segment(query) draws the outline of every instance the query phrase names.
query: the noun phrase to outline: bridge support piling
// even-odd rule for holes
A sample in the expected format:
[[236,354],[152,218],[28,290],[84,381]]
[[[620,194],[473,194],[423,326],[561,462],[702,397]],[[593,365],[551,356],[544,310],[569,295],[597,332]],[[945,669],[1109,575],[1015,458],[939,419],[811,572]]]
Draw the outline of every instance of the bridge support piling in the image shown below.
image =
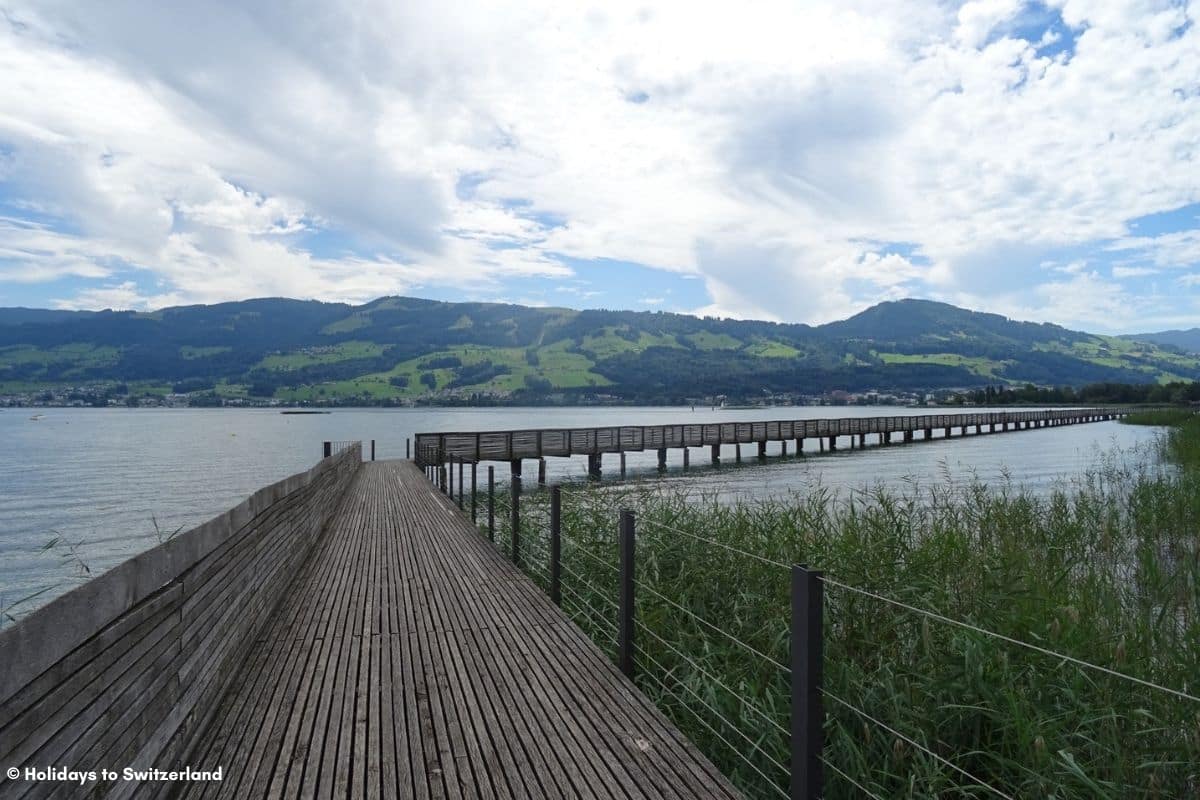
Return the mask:
[[800,437],[795,439],[795,452],[796,456],[803,456],[803,448],[804,438]]
[[780,457],[786,458],[788,454],[788,444],[787,440],[781,440],[781,452]]
[[862,448],[866,446],[866,433],[859,433],[859,447]]
[[715,444],[711,446],[711,463],[715,466],[719,466],[721,461],[721,456],[720,445]]
[[903,436],[903,441],[906,443],[910,443],[914,441],[914,435],[912,430],[905,430]]
[[620,476],[622,479],[626,477],[626,453],[622,451],[620,454]]
[[837,447],[837,436],[832,434],[829,438],[829,451],[831,452],[836,451]]
[[819,444],[819,452],[825,452],[826,448],[826,441],[825,437],[817,437]]
[[667,470],[667,448],[659,448],[657,452],[658,458],[658,463],[657,467],[660,472]]
[[546,485],[546,467],[547,467],[545,458],[538,458],[538,486],[544,488]]
[[522,463],[521,459],[512,459],[510,462],[510,475],[517,477],[521,477],[522,473]]
[[765,461],[767,456],[766,449],[768,443],[764,440],[757,443],[758,447],[758,452],[757,456],[759,461]]
[[742,463],[742,458],[741,447],[740,443],[735,445],[735,463],[740,464]]
[[597,453],[588,455],[588,475],[591,480],[599,480],[602,476],[602,471],[601,454]]
[[923,438],[926,442],[927,441],[933,438],[932,434],[932,430],[933,429],[929,428],[924,429]]
[[951,437],[951,428],[947,426],[944,430],[944,438],[948,438],[947,439]]
[[689,452],[689,448],[683,446],[682,451],[682,465],[685,470],[689,468],[690,463]]

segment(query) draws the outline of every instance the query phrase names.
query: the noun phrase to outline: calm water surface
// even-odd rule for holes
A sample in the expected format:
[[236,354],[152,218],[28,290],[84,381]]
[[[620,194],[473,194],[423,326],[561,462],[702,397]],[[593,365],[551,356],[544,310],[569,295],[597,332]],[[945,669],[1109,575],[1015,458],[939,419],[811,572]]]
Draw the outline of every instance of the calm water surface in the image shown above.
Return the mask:
[[[44,593],[13,608],[14,615],[26,612],[147,548],[177,528],[190,528],[237,504],[256,489],[311,466],[319,458],[322,440],[376,439],[379,459],[404,457],[405,439],[418,431],[512,429],[519,428],[918,414],[923,410],[853,407],[729,410],[659,408],[347,409],[324,415],[281,415],[277,410],[193,409],[6,409],[0,415],[0,585],[0,610],[42,589]],[[681,452],[670,451],[668,481],[729,496],[769,496],[821,486],[836,489],[937,482],[946,474],[992,482],[1010,477],[1015,483],[1041,490],[1091,467],[1108,451],[1133,451],[1154,438],[1157,429],[1107,422],[931,443],[825,454],[821,457],[754,464],[754,446],[742,448],[746,466],[733,469],[733,446],[725,447],[721,470],[708,468],[708,448],[693,448],[688,476],[681,476]],[[547,460],[551,479],[585,478],[586,457]],[[630,477],[652,477],[657,459],[653,452],[628,455]],[[605,459],[606,479],[617,475],[617,456]],[[496,464],[497,480],[507,477],[507,467]],[[526,465],[526,482],[537,473]]]

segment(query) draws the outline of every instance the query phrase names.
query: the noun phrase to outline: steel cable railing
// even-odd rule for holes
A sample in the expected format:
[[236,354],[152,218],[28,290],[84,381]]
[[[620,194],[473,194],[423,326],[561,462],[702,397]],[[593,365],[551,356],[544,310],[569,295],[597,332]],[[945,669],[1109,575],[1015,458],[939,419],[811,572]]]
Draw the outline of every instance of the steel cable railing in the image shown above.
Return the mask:
[[[596,546],[606,544],[591,533],[585,540],[553,528],[555,513],[539,492],[522,509],[520,532],[526,535],[520,566],[549,591],[554,592],[556,568],[560,603],[573,619],[587,624],[591,634],[621,652],[622,627],[604,611],[616,612],[616,620],[625,612],[616,599],[620,582],[628,579],[637,594],[695,624],[697,630],[722,637],[749,656],[776,669],[781,676],[790,676],[793,668],[667,594],[647,579],[624,575],[622,567],[596,553]],[[774,769],[789,777],[792,771],[743,729],[746,724],[763,725],[782,741],[796,734],[764,710],[752,698],[733,689],[729,682],[685,652],[686,647],[648,625],[646,619],[634,616],[633,627],[649,637],[661,653],[641,646],[634,650],[639,677],[645,676],[683,707],[708,731],[767,783],[771,791],[783,794],[780,781],[770,778],[762,769]],[[1056,651],[860,587],[821,575],[818,583],[903,610],[940,623],[947,624],[1185,700],[1200,702],[1195,695]],[[936,761],[939,766],[1002,799],[1013,796],[978,775],[821,685],[818,695]],[[793,565],[675,525],[648,518],[639,522],[659,534],[649,541],[678,537],[795,575]],[[586,517],[574,517],[572,525],[595,523],[594,516],[614,513],[611,498],[602,506],[587,493],[557,489],[550,494],[569,499]],[[675,677],[683,666],[738,703],[732,718],[713,704],[723,705],[717,696],[707,699],[696,687]],[[865,786],[862,775],[855,777],[818,750],[817,759],[836,776],[865,795],[876,799],[880,795]],[[508,524],[513,501],[512,493],[496,493],[493,500],[500,527]],[[604,588],[587,577],[587,573],[615,577],[619,586]],[[582,559],[588,564],[588,569],[578,570],[566,563]],[[558,565],[553,565],[553,541],[561,547]],[[754,760],[748,757],[746,749],[729,740],[745,741]],[[722,734],[713,725],[728,729]],[[762,766],[752,762],[761,756]]]

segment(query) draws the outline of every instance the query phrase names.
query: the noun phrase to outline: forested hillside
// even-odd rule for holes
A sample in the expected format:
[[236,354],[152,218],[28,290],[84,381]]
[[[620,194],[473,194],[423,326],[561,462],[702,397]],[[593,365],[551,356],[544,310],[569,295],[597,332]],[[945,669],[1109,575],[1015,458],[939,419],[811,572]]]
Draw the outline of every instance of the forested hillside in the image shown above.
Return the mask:
[[171,308],[153,312],[72,312],[0,308],[0,395],[107,383],[132,393],[190,393],[217,398],[254,397],[293,402],[397,402],[463,399],[514,401],[571,400],[601,395],[630,401],[667,402],[721,395],[744,400],[777,394],[965,388],[999,384],[1079,385],[1099,381],[1142,383],[1200,378],[1200,357],[1170,346],[1068,330],[1054,325],[1018,322],[928,301],[910,300],[880,304],[846,320],[820,326],[725,320],[664,313],[544,308],[387,297],[362,306],[278,299]]

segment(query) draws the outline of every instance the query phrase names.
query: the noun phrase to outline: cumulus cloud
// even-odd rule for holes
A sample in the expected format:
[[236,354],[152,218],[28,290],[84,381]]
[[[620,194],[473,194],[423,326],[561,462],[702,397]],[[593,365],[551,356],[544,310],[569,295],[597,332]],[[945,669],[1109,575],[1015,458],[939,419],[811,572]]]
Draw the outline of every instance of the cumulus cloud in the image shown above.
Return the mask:
[[[536,0],[495,8],[388,2],[159,5],[54,1],[13,4],[0,23],[0,215],[0,281],[76,280],[83,287],[61,303],[204,301],[267,294],[358,300],[384,293],[453,286],[472,296],[514,296],[513,277],[569,281],[571,259],[626,261],[703,280],[713,314],[818,322],[881,300],[915,294],[986,308],[998,305],[1078,325],[1099,318],[1067,292],[1082,292],[1099,307],[1150,314],[1149,296],[1181,313],[1190,300],[1156,295],[1153,272],[1200,264],[1198,230],[1134,237],[1130,220],[1200,202],[1200,36],[1189,4],[1164,0],[1094,4],[1083,0],[935,2],[767,2],[733,10],[676,1],[646,5],[619,0],[589,9]],[[1091,249],[1115,260],[1104,279],[1079,251]],[[564,294],[583,300],[604,288],[566,283]],[[629,287],[631,305],[646,290]]]

